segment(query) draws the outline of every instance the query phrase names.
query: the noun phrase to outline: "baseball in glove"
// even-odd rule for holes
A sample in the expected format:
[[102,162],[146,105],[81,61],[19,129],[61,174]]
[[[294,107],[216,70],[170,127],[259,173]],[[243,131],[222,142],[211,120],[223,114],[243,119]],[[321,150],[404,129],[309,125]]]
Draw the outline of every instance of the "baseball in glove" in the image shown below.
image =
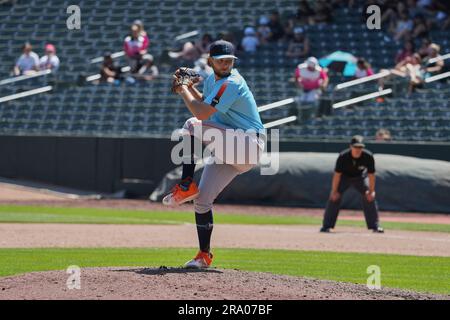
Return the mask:
[[185,85],[189,87],[199,82],[200,80],[200,75],[194,70],[190,68],[184,67],[182,67],[177,70],[173,75],[172,87],[171,89],[172,93],[177,93],[177,90],[180,86]]

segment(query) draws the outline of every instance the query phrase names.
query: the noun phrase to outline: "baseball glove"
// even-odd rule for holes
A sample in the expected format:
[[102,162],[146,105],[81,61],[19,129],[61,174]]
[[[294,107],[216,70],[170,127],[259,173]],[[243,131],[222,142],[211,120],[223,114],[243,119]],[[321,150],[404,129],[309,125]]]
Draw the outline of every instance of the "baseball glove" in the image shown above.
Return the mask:
[[176,93],[179,86],[185,85],[189,87],[200,81],[200,76],[195,70],[185,67],[181,67],[183,68],[180,68],[175,72],[173,76],[172,87],[171,89],[172,93]]

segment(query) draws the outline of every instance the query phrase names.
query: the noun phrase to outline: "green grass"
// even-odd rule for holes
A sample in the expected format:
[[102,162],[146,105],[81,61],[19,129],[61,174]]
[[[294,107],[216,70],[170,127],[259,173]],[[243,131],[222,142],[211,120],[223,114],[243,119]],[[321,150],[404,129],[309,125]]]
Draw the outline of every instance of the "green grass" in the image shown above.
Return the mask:
[[[340,253],[304,251],[276,250],[224,249],[217,249],[215,252],[216,258],[213,265],[218,268],[235,268],[243,270],[266,272],[296,276],[303,276],[315,278],[365,284],[369,275],[366,272],[368,265],[378,265],[381,269],[381,281],[382,287],[387,287],[407,289],[419,292],[428,292],[444,294],[450,294],[450,257],[422,257],[380,254]],[[126,249],[122,248],[86,249],[55,249],[0,249],[0,276],[8,276],[35,271],[56,270],[64,270],[70,265],[77,265],[81,267],[132,266],[179,266],[195,253],[195,249]]]
[[[171,224],[194,223],[194,214],[187,212],[163,211],[124,210],[110,209],[88,208],[32,207],[34,206],[8,206],[4,205],[0,207],[0,223],[12,222],[15,223],[69,223],[92,224]],[[246,224],[269,225],[321,225],[322,218],[305,216],[274,216],[266,215],[265,216],[228,214],[219,212],[215,214],[215,222],[223,224]],[[422,231],[433,231],[450,233],[450,225],[409,223],[395,222],[382,222],[383,226],[387,229]],[[365,227],[364,221],[351,221],[342,219],[337,221],[339,226],[350,226]]]

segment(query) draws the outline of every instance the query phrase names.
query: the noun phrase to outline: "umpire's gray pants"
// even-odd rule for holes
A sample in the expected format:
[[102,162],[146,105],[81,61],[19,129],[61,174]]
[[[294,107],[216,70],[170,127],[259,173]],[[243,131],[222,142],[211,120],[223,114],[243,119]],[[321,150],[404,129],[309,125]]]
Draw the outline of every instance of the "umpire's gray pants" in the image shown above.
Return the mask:
[[365,194],[368,189],[368,178],[357,177],[355,178],[351,178],[341,174],[341,179],[338,188],[338,192],[342,195],[337,201],[328,200],[324,216],[323,223],[323,228],[334,228],[336,223],[340,208],[341,201],[343,193],[350,187],[354,187],[361,195],[362,199],[362,204],[365,218],[368,229],[374,229],[378,227],[379,220],[378,213],[378,206],[376,200],[370,202],[366,200]]
[[[218,163],[205,164],[199,185],[199,196],[194,202],[195,212],[200,213],[205,213],[212,209],[213,203],[222,190],[238,175],[248,171],[258,164],[246,158],[244,162],[238,163],[226,159],[225,154],[221,154],[223,159]],[[195,135],[194,127],[201,126],[203,136],[209,130],[219,130],[225,132],[226,129],[232,129],[223,125],[210,121],[201,121],[194,117],[187,120],[183,127],[191,135]],[[248,144],[254,144],[245,151],[248,152],[253,152],[255,149],[257,153],[256,158],[258,161],[264,148],[264,140],[255,136],[249,136]],[[208,145],[208,141],[204,142],[202,137],[203,144]],[[243,135],[247,134],[242,132]]]

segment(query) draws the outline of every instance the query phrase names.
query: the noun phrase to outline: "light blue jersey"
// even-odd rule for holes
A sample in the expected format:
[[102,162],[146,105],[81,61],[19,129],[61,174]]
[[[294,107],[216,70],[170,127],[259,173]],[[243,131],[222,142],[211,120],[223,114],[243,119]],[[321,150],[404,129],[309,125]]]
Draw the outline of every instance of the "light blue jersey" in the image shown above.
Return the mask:
[[230,127],[234,129],[240,129],[247,130],[252,129],[257,131],[264,129],[257,107],[254,97],[246,82],[236,69],[233,69],[229,76],[216,81],[214,74],[210,75],[205,81],[203,91],[204,101],[218,110],[208,119],[210,120]]

